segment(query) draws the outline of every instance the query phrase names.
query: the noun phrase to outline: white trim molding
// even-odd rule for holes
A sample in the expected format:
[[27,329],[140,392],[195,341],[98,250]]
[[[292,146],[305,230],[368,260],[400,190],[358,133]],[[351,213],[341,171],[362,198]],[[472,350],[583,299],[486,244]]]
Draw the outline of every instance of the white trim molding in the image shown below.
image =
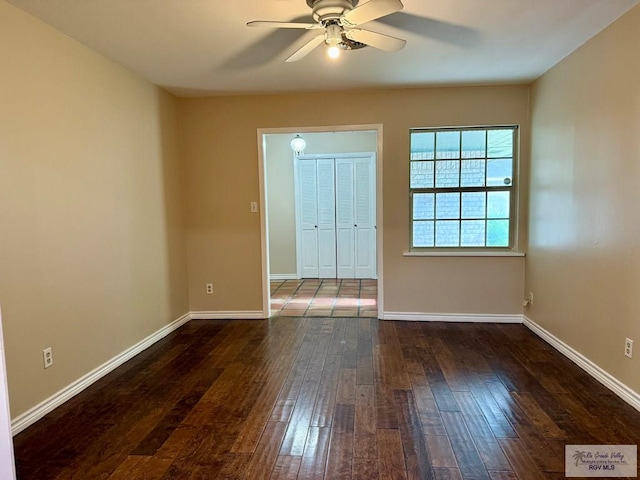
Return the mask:
[[296,273],[292,273],[290,274],[270,274],[270,280],[298,280],[302,278]]
[[198,312],[191,312],[188,317],[192,320],[208,320],[225,319],[229,320],[256,319],[265,319],[264,313],[261,311],[200,311]]
[[384,312],[383,319],[388,320],[414,321],[435,322],[456,322],[479,323],[523,323],[523,316],[520,314],[462,314],[440,313],[402,312]]
[[186,314],[162,328],[114,357],[32,408],[12,420],[11,425],[12,435],[16,435],[67,401],[81,392],[106,375],[188,322],[191,314]]
[[424,250],[408,251],[403,252],[403,257],[523,257],[527,256],[524,252],[500,250],[494,250],[488,249],[479,251],[458,250],[459,251],[451,250],[430,250],[422,249]]
[[636,392],[613,376],[579,352],[545,329],[529,318],[525,314],[523,324],[534,333],[548,343],[555,349],[575,363],[587,373],[622,399],[637,410],[640,411],[640,394]]

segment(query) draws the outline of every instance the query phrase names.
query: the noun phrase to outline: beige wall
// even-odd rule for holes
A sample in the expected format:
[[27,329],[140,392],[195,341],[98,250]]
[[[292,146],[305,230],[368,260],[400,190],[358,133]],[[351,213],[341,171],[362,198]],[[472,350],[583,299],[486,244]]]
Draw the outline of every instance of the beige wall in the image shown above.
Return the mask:
[[532,136],[530,241],[525,288],[534,292],[535,303],[528,316],[636,391],[640,391],[639,355],[631,361],[622,355],[626,336],[640,342],[640,320],[636,303],[640,281],[640,223],[637,218],[640,201],[640,32],[640,7],[636,7],[563,61],[535,83],[532,96]]
[[[187,234],[191,309],[195,311],[262,311],[260,224],[259,215],[249,213],[249,203],[259,199],[258,169],[256,133],[258,128],[383,124],[383,147],[384,287],[385,310],[393,312],[515,314],[522,312],[520,305],[523,297],[524,258],[410,258],[402,256],[409,246],[409,203],[408,190],[409,127],[452,125],[520,124],[523,173],[522,183],[526,185],[529,144],[529,89],[526,85],[458,88],[389,90],[180,99],[183,154],[187,177]],[[206,282],[214,282],[214,295],[205,295]],[[523,200],[520,209],[520,216],[525,218],[526,204]]]
[[[294,160],[290,143],[295,134],[267,134],[265,138],[265,161],[266,165],[270,274],[295,275],[297,271],[294,173]],[[336,132],[306,133],[302,135],[307,143],[304,153],[309,154],[375,152],[377,148],[377,136],[375,131],[362,131],[360,132]]]
[[[185,246],[181,216],[183,188],[178,160],[176,100],[170,95],[0,0],[0,196],[0,298],[3,313],[11,409],[14,418],[188,311]],[[53,347],[54,365],[45,371],[42,365],[42,348]]]

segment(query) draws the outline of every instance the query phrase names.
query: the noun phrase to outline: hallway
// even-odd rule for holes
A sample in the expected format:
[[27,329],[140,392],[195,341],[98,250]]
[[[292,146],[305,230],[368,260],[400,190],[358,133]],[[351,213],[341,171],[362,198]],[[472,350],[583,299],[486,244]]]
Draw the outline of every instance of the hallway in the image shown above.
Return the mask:
[[281,280],[271,281],[271,303],[272,315],[295,317],[366,317],[373,318],[377,317],[377,280],[371,279],[302,279],[300,280]]

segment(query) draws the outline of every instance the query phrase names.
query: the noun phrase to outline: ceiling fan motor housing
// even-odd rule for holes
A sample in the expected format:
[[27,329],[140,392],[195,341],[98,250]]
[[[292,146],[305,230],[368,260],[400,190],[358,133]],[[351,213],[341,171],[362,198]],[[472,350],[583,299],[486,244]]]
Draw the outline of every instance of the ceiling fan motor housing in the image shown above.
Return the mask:
[[358,4],[358,0],[306,0],[308,5],[312,8],[313,12],[312,15],[314,20],[323,24],[333,20],[338,20],[340,16],[350,11]]

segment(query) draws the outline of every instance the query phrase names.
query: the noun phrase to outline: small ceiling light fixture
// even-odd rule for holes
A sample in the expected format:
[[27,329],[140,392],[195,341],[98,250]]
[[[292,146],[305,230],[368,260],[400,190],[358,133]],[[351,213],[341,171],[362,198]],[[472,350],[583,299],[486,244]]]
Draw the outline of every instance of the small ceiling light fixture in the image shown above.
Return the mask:
[[335,59],[339,57],[340,53],[340,49],[339,45],[342,41],[342,34],[341,27],[335,23],[331,23],[326,26],[326,36],[325,42],[328,47],[327,53],[330,58]]
[[306,142],[300,135],[296,135],[296,137],[291,141],[290,145],[293,151],[295,152],[296,156],[302,155],[306,146]]

